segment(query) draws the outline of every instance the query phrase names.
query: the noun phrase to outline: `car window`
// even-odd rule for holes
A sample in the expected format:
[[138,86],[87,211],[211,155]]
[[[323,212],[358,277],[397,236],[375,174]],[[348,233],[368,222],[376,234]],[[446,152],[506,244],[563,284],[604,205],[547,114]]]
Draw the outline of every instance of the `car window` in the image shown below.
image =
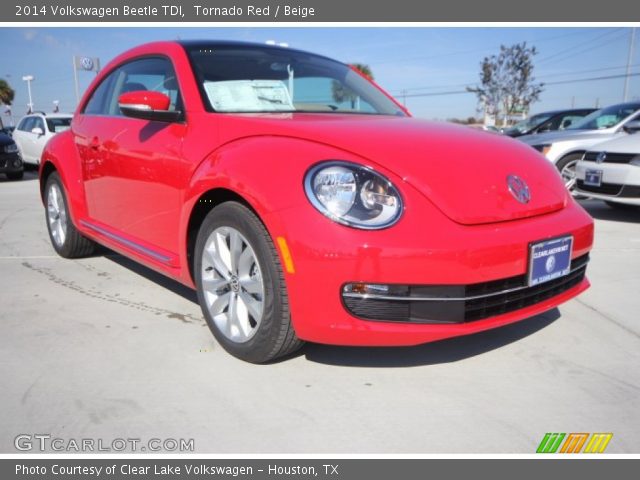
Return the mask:
[[40,117],[34,117],[34,121],[33,125],[30,130],[31,130],[34,128],[40,128],[44,134],[45,131],[46,133],[44,122]]
[[111,85],[113,80],[114,74],[112,73],[106,77],[94,91],[86,105],[83,111],[84,114],[103,115],[107,114],[107,101],[109,94]]
[[377,113],[373,106],[351,90],[342,83],[336,80],[324,77],[300,77],[293,80],[293,89],[295,93],[295,101],[294,106],[298,109],[309,109],[315,111],[319,110],[323,108],[328,111],[332,111],[340,109],[341,112],[350,111],[366,113]]
[[570,115],[565,115],[561,117],[560,121],[558,123],[557,130],[563,130],[580,121],[585,117],[582,115],[568,114]]
[[119,68],[114,74],[113,84],[106,107],[108,115],[122,115],[118,103],[118,99],[121,94],[133,91],[153,91],[163,93],[170,98],[169,110],[174,111],[182,109],[177,79],[170,60],[162,58],[146,58],[128,63]]
[[24,117],[20,122],[17,128],[17,130],[26,132],[31,131],[33,123],[34,118],[32,117]]
[[70,128],[72,118],[58,117],[56,118],[47,118],[46,121],[48,128],[51,133],[59,133],[66,130]]
[[404,116],[402,109],[374,85],[348,66],[319,56],[287,49],[264,46],[222,46],[213,49],[205,44],[195,44],[187,49],[191,61],[194,74],[199,85],[203,101],[208,111],[226,113],[251,112],[298,112],[397,115]]
[[640,109],[640,104],[618,104],[594,112],[584,118],[575,125],[571,125],[568,129],[602,129],[612,127]]
[[519,133],[524,133],[529,131],[537,126],[539,126],[545,122],[551,117],[551,113],[543,113],[534,115],[527,119],[523,120],[512,127],[508,130]]

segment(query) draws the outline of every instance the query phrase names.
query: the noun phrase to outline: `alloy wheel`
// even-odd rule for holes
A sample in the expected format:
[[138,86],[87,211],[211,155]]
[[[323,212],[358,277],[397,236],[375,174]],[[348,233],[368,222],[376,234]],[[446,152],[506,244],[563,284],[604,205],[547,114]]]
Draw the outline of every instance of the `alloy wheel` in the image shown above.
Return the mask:
[[231,341],[238,343],[248,342],[255,334],[262,320],[264,304],[264,285],[261,270],[253,248],[239,231],[231,227],[224,226],[217,228],[211,233],[206,241],[202,256],[201,280],[206,305],[213,320],[222,334]]
[[576,174],[576,166],[579,160],[574,160],[568,162],[562,169],[560,173],[567,189],[571,191],[575,188],[576,183],[577,179]]
[[47,217],[52,237],[57,247],[61,247],[64,245],[67,234],[67,218],[66,209],[63,196],[59,186],[53,182],[49,189],[47,197]]

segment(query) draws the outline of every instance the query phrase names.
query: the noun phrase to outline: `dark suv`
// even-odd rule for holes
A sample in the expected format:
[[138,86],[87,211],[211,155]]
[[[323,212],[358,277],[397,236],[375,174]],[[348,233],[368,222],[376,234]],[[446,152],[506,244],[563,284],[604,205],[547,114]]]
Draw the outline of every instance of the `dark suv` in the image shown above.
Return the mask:
[[24,165],[16,144],[13,139],[4,133],[0,133],[0,173],[5,173],[10,180],[17,180],[22,179],[24,172]]

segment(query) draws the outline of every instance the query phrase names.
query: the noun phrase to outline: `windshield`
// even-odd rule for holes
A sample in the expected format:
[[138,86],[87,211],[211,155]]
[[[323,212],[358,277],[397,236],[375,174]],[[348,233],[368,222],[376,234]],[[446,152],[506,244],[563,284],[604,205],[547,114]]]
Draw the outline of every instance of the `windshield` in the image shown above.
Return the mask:
[[70,128],[72,118],[70,117],[67,118],[63,117],[61,118],[47,118],[46,120],[49,131],[53,133],[58,133],[66,130]]
[[282,112],[347,113],[393,115],[405,115],[399,107],[376,87],[346,65],[310,54],[277,48],[254,46],[225,46],[213,47],[205,45],[187,48],[188,54],[206,106],[209,111],[233,113],[244,112]]
[[593,112],[577,123],[567,128],[567,130],[579,129],[582,130],[596,130],[609,128],[614,126],[640,109],[640,104],[618,104]]
[[516,131],[520,133],[524,133],[541,124],[548,120],[552,115],[551,113],[543,113],[534,115],[527,119],[523,120],[515,125],[508,130],[510,131]]

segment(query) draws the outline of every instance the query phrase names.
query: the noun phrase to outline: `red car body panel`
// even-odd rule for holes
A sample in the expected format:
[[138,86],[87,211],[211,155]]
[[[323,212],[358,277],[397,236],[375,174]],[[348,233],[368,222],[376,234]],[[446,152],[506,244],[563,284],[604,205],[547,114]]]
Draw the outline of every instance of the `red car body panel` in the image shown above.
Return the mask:
[[[455,285],[483,282],[526,274],[529,243],[564,235],[573,235],[573,259],[588,253],[593,243],[593,219],[568,195],[554,167],[526,144],[465,128],[396,117],[338,114],[237,114],[209,113],[205,109],[185,51],[178,43],[163,42],[142,46],[116,58],[100,74],[82,99],[69,131],[57,135],[47,144],[40,167],[41,180],[52,167],[60,173],[69,201],[70,212],[76,227],[86,236],[194,288],[188,253],[188,227],[193,210],[207,193],[221,188],[235,193],[254,209],[273,239],[283,236],[289,246],[296,273],[285,273],[293,324],[299,338],[322,343],[353,345],[412,345],[497,327],[546,311],[577,295],[589,286],[587,279],[562,294],[517,311],[470,323],[439,325],[364,321],[348,313],[341,301],[341,287],[348,282]],[[336,223],[319,213],[308,200],[303,189],[303,177],[312,164],[333,158],[372,167],[391,181],[402,194],[405,211],[399,222],[390,228],[373,231],[356,230]],[[163,124],[133,118],[84,115],[81,109],[98,83],[121,63],[146,55],[164,55],[173,63],[185,108],[186,122]],[[517,203],[504,185],[510,173],[526,179],[532,193],[528,204]]]

